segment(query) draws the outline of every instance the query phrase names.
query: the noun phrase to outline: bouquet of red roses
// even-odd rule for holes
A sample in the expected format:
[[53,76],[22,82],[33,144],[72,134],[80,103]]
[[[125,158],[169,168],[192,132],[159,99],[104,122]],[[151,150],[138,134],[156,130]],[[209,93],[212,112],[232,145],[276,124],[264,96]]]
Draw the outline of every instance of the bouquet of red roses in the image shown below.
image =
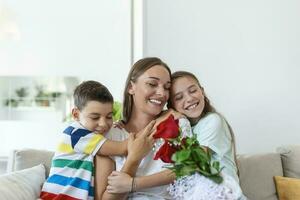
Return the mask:
[[211,154],[209,150],[206,151],[199,143],[195,134],[187,133],[192,131],[184,131],[182,127],[179,126],[179,119],[174,119],[174,115],[170,115],[167,119],[160,123],[157,127],[157,131],[154,135],[154,138],[159,139],[160,137],[163,143],[156,153],[154,158],[155,160],[160,159],[164,162],[171,165],[166,167],[171,170],[175,173],[177,178],[194,174],[194,173],[198,173],[210,179],[218,184],[224,180],[220,174],[222,169],[218,161],[212,161]]
[[221,173],[222,169],[218,161],[213,161],[210,150],[205,150],[199,143],[195,134],[193,134],[188,120],[184,118],[176,119],[171,114],[167,119],[159,124],[157,128],[157,131],[154,136],[160,144],[156,153],[154,159],[160,159],[164,162],[169,164],[167,168],[173,171],[176,175],[176,179],[173,183],[169,185],[168,190],[173,199],[180,200],[238,200],[242,192],[233,188],[238,188],[238,184],[231,176]]

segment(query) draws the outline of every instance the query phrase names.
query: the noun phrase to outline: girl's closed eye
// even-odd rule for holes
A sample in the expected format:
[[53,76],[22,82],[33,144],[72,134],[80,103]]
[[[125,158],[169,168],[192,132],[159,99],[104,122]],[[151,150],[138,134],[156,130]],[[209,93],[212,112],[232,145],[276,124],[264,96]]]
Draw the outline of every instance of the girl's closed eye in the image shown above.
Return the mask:
[[189,88],[189,93],[194,93],[198,91],[198,88],[195,86],[193,86]]
[[182,99],[183,97],[183,95],[179,94],[180,95],[176,95],[174,99],[176,100],[174,101],[178,101]]
[[197,92],[197,89],[192,89],[188,92],[193,93]]

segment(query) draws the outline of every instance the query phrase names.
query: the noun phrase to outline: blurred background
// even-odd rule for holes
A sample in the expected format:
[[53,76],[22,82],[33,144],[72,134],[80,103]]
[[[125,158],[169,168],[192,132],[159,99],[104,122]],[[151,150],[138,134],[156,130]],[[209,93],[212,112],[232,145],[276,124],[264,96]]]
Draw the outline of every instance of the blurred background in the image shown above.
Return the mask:
[[190,71],[196,74],[213,104],[227,119],[235,131],[238,153],[274,152],[277,146],[292,144],[299,144],[300,138],[300,104],[300,22],[300,1],[262,0],[243,1],[239,0],[216,1],[190,0],[183,1],[179,0],[91,0],[87,1],[79,0],[42,0],[0,0],[0,148],[0,163],[4,166],[11,149],[30,147],[34,148],[54,150],[61,130],[68,119],[71,105],[71,95],[75,86],[82,81],[92,79],[99,81],[106,85],[118,101],[122,101],[122,92],[126,77],[131,65],[140,58],[150,56],[157,56],[166,62],[173,71],[180,70]]

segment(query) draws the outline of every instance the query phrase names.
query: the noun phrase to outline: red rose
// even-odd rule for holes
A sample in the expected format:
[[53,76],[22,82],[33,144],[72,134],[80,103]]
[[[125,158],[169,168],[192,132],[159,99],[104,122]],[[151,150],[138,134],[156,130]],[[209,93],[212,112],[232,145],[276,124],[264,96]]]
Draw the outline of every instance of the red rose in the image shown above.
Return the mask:
[[154,160],[161,159],[163,162],[168,163],[173,163],[173,161],[171,159],[172,155],[176,152],[177,148],[174,146],[169,144],[169,142],[165,141],[165,142],[156,153],[154,159]]
[[167,139],[170,138],[174,138],[178,137],[179,133],[179,129],[178,120],[179,119],[175,120],[173,115],[170,115],[167,119],[163,121],[157,126],[157,130],[153,137],[156,139],[159,138]]

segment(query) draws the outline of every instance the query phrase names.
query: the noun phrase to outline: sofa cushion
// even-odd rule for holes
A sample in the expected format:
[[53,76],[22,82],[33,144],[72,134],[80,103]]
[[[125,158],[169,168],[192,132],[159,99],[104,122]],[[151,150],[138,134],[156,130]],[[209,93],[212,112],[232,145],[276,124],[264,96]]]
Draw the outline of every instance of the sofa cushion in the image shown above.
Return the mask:
[[23,200],[37,199],[39,196],[42,185],[45,180],[45,169],[44,167],[41,163],[40,165],[30,168],[26,169],[5,174],[0,176],[0,190],[1,200],[20,200],[25,199]]
[[240,184],[244,194],[251,200],[277,200],[276,191],[273,179],[274,176],[283,176],[282,166],[281,161],[280,154],[274,153],[267,153],[269,154],[246,155],[242,155],[238,156],[238,162],[240,177]]
[[29,168],[35,166],[39,164],[43,164],[45,166],[46,170],[46,175],[48,176],[51,165],[52,158],[54,154],[55,153],[51,151],[32,149],[23,149],[21,150],[14,150],[12,157],[11,170],[9,171],[15,171],[24,169]]
[[292,146],[292,145],[290,146],[285,146],[277,148],[277,153],[278,151],[281,155],[284,176],[289,177],[296,178],[300,178],[300,145],[296,145]]
[[279,199],[280,200],[295,200],[300,199],[300,179],[283,177],[279,176],[275,176],[274,179],[275,179],[276,187]]

